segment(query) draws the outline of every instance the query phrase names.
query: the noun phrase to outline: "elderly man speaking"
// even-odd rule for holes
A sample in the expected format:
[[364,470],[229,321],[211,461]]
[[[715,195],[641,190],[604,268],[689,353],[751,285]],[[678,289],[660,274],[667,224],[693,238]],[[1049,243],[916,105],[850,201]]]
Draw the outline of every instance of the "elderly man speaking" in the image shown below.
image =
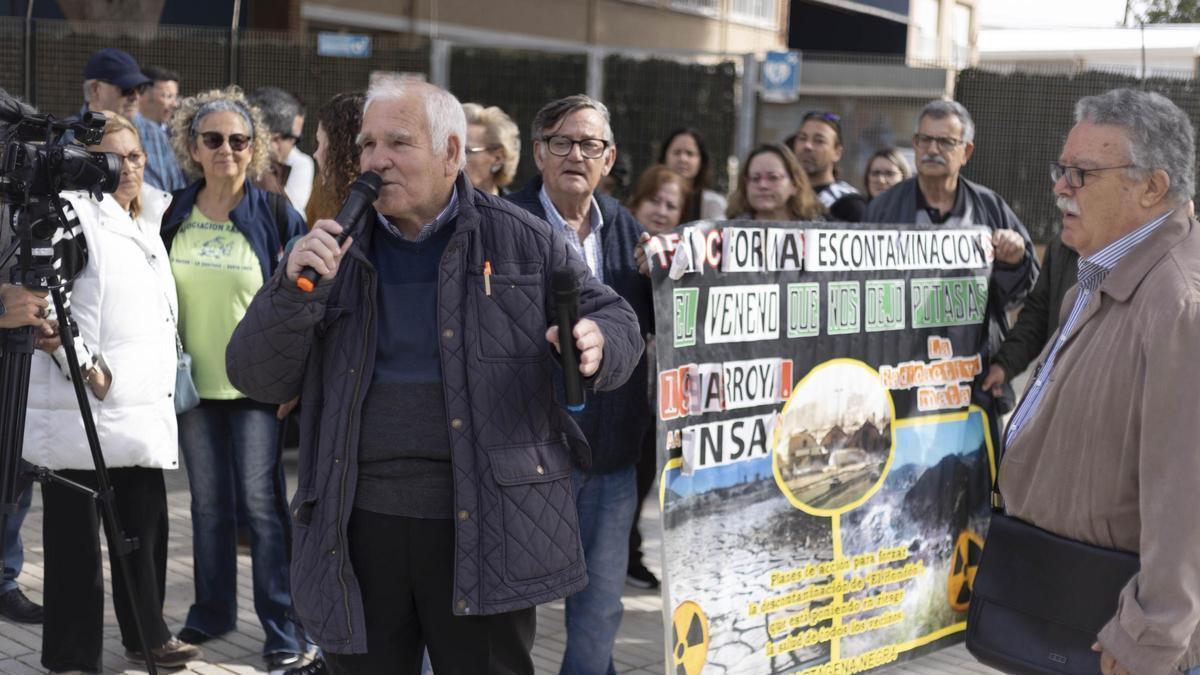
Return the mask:
[[1190,405],[1200,370],[1195,353],[1200,341],[1200,230],[1187,211],[1194,190],[1195,134],[1186,114],[1162,95],[1125,89],[1081,99],[1076,106],[1076,122],[1051,173],[1058,205],[1063,214],[1063,242],[1079,252],[1078,285],[1063,299],[1064,322],[1040,358],[1037,373],[1009,424],[999,484],[1010,515],[1059,535],[1101,547],[1139,553],[1141,570],[1122,589],[1117,611],[1099,633],[1097,646],[1104,675],[1200,674],[1200,522],[1196,508],[1200,485],[1200,417]]
[[[643,352],[636,316],[625,302],[595,279],[559,233],[519,208],[473,188],[463,173],[466,124],[461,105],[451,94],[432,85],[405,79],[384,79],[368,91],[360,135],[361,167],[381,174],[384,184],[362,230],[339,247],[339,224],[325,219],[292,245],[283,270],[256,296],[227,350],[230,380],[256,399],[280,403],[301,395],[300,485],[294,498],[293,595],[297,615],[336,673],[418,673],[426,646],[436,673],[531,673],[536,604],[575,593],[587,583],[571,482],[572,459],[586,465],[589,452],[576,425],[554,399],[556,328],[549,287],[552,273],[566,267],[580,283],[579,321],[574,332],[582,376],[600,391],[624,384]],[[295,278],[308,265],[321,275],[313,294],[297,291]]]

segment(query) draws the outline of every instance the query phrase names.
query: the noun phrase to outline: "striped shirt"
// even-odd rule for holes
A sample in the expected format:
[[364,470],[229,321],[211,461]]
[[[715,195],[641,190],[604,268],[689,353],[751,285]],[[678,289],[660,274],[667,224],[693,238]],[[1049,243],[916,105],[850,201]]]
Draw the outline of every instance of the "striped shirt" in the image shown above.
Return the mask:
[[1127,253],[1152,234],[1173,211],[1169,211],[1110,244],[1087,258],[1080,258],[1078,262],[1078,281],[1079,291],[1068,317],[1058,333],[1054,344],[1044,363],[1037,370],[1033,384],[1029,388],[1009,423],[1004,444],[1006,449],[1025,425],[1037,412],[1059,352],[1068,337],[1073,331],[1091,296],[1099,287],[1109,273]]
[[145,181],[156,188],[168,192],[174,192],[187,186],[186,180],[178,165],[176,158],[170,145],[169,137],[163,125],[136,114],[133,120],[138,132],[147,160],[144,177]]
[[581,242],[577,230],[569,226],[552,202],[543,185],[538,196],[546,215],[546,220],[556,230],[562,232],[567,242],[580,256],[586,263],[595,278],[602,283],[604,282],[603,269],[603,256],[599,234],[604,226],[603,217],[596,199],[592,195],[589,213],[591,233]]
[[443,225],[457,217],[458,213],[459,201],[457,195],[457,186],[451,192],[450,199],[446,206],[433,220],[423,225],[414,238],[410,239],[395,225],[381,213],[377,213],[378,222],[385,232],[394,237],[412,243],[418,243],[423,242],[439,230]]

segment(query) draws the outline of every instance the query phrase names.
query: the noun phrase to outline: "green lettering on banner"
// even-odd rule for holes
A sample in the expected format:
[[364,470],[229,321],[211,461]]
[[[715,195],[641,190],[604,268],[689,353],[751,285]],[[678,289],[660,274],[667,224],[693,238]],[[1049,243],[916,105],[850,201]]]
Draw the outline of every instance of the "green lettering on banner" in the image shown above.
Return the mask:
[[674,319],[673,323],[674,347],[681,347],[694,346],[696,342],[696,327],[699,292],[698,288],[679,288],[674,290]]
[[792,283],[787,286],[788,297],[787,304],[787,338],[811,337],[819,335],[820,329],[820,285],[816,283]]
[[885,280],[870,280],[865,282],[865,332],[874,332],[904,329],[906,312],[905,294],[905,284],[903,279],[889,279]]
[[945,277],[945,278],[910,279],[913,328],[940,327],[980,324],[985,318],[987,309],[988,278],[984,277]]
[[860,329],[860,287],[857,281],[847,282],[829,282],[827,289],[827,305],[828,323],[827,334],[832,335],[858,333]]

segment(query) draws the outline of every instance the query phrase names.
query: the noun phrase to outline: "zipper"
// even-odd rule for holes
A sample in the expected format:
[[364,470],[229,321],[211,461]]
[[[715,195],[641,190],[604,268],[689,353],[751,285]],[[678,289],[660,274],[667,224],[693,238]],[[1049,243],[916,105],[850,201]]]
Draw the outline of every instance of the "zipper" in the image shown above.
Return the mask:
[[[346,487],[348,475],[351,429],[361,397],[361,386],[370,344],[369,332],[366,338],[362,358],[359,363],[357,376],[345,441],[343,447],[347,454],[342,463],[342,472],[339,490],[339,519],[343,516],[345,508]],[[342,598],[347,621],[347,628],[350,635],[354,634],[351,608],[348,600],[349,591],[344,572],[348,553],[344,530],[339,522],[338,530],[338,546],[342,556],[338,565],[338,578],[342,591]],[[366,326],[370,326],[373,320],[374,298],[374,290],[372,284],[371,272],[364,266],[363,271],[369,291],[369,299],[366,303]]]

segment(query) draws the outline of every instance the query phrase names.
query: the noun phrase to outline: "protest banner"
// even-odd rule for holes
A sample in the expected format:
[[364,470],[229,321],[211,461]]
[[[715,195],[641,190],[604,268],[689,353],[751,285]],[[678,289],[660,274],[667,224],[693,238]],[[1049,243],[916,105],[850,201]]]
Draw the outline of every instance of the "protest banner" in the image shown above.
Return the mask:
[[664,606],[669,674],[717,673],[839,675],[869,671],[959,640],[989,513],[989,487],[996,463],[985,412],[972,404],[972,382],[984,368],[979,351],[984,341],[993,253],[988,228],[937,229],[925,227],[732,221],[695,223],[646,243],[655,287],[657,414],[663,528]]

